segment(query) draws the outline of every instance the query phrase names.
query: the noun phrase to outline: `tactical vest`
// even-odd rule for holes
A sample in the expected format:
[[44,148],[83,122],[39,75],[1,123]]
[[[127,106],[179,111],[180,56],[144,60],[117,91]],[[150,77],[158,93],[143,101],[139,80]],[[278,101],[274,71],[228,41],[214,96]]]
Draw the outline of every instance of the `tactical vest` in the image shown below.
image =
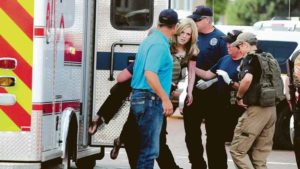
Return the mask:
[[244,77],[246,73],[245,69],[247,65],[252,63],[253,59],[258,59],[258,66],[260,66],[261,72],[258,82],[252,82],[243,99],[245,104],[250,105],[257,105],[265,107],[273,106],[282,101],[285,97],[283,93],[283,82],[281,78],[281,74],[279,65],[276,59],[269,53],[264,52],[260,53],[256,53],[252,52],[247,55],[243,60],[241,65],[240,70],[239,76],[240,80]]

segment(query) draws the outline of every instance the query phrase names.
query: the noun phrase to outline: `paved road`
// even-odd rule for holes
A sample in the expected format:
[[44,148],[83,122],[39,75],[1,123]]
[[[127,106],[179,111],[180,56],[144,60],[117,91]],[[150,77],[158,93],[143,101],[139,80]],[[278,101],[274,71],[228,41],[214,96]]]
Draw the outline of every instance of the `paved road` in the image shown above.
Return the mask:
[[[188,155],[184,139],[184,134],[183,121],[181,117],[173,118],[168,118],[168,143],[173,153],[177,163],[184,169],[190,169],[190,165],[188,161]],[[289,151],[276,151],[274,150],[269,157],[268,162],[268,167],[271,169],[297,169],[295,158],[293,152]],[[127,157],[124,149],[121,149],[119,156],[116,160],[111,160],[109,156],[110,150],[111,149],[107,148],[105,153],[105,157],[101,160],[97,161],[95,169],[128,169],[130,168],[128,164]],[[235,169],[235,168],[230,155],[228,152],[228,163],[229,169]],[[156,163],[155,169],[159,168]],[[205,140],[205,134],[202,139]],[[227,150],[228,151],[228,147]]]

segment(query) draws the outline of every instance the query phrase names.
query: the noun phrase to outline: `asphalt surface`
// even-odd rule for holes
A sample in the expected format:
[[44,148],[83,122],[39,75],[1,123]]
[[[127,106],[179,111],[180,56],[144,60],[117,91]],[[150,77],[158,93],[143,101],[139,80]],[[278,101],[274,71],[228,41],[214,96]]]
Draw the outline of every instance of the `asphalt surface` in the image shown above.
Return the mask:
[[[184,133],[183,121],[179,114],[174,117],[168,118],[168,144],[174,156],[176,161],[179,166],[185,169],[190,169],[191,167],[188,158],[188,154],[185,143],[184,138],[185,134]],[[297,169],[294,153],[291,151],[283,151],[273,150],[268,159],[268,169]],[[121,149],[119,156],[116,160],[111,160],[109,154],[111,149],[106,147],[105,153],[105,157],[101,160],[97,160],[95,169],[129,169],[128,160],[124,149]],[[228,164],[228,169],[235,169],[234,164],[230,155],[227,146]],[[154,168],[158,169],[159,168],[156,163]],[[203,139],[205,142],[205,134],[203,134]],[[205,131],[202,132],[205,133]]]

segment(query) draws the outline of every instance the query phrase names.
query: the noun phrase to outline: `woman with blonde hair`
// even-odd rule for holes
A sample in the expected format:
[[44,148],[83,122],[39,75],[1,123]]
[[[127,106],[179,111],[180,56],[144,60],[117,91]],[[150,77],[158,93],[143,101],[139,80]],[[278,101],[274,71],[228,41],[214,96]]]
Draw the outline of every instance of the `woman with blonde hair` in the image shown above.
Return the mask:
[[[171,40],[171,52],[173,56],[173,74],[172,79],[173,83],[173,87],[176,87],[178,82],[182,79],[185,78],[181,76],[182,69],[183,69],[187,67],[188,69],[188,76],[187,99],[187,104],[188,106],[192,103],[193,99],[192,93],[195,80],[195,76],[196,58],[199,52],[199,48],[198,48],[196,43],[198,38],[198,34],[197,27],[195,23],[192,19],[188,18],[187,18],[180,20],[176,27],[176,32],[174,36]],[[176,93],[177,92],[172,92],[171,99],[175,100],[174,98],[178,97]],[[172,106],[176,108],[176,105]]]
[[[181,73],[183,68],[188,67],[188,76],[189,80],[188,95],[188,105],[192,103],[192,94],[193,86],[195,79],[195,75],[196,57],[200,50],[197,48],[196,41],[198,37],[197,28],[193,20],[187,18],[181,20],[176,27],[176,34],[172,37],[171,42],[171,52],[173,56],[173,64],[172,87],[173,91],[177,89],[177,83],[182,79],[183,75]],[[138,143],[132,141],[133,134],[138,133],[137,129],[138,129],[132,116],[129,115],[128,119],[124,127],[120,136],[114,140],[113,147],[111,154],[111,159],[116,159],[118,155],[121,144],[124,142],[125,147],[128,157],[131,168],[135,168],[137,160],[138,154]],[[166,128],[167,122],[165,117],[164,119],[160,135],[160,150],[159,157],[156,159],[160,168],[163,169],[181,169],[176,163],[172,154],[166,142],[166,135],[167,133]],[[118,75],[117,79],[118,83],[122,83],[130,81],[132,76],[133,71],[132,69],[133,65],[131,64]],[[90,130],[91,135],[95,133],[99,125],[99,119],[101,119],[100,115],[94,120],[96,125],[91,125]],[[179,92],[173,92],[171,97],[179,97]],[[149,34],[151,34],[152,30]]]

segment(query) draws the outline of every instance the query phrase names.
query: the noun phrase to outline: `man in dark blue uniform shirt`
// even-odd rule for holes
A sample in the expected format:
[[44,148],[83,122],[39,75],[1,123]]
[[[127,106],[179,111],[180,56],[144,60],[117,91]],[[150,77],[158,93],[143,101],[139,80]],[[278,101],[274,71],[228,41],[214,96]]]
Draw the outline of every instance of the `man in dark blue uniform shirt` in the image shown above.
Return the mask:
[[[221,147],[217,147],[221,144],[217,143],[221,133],[218,130],[218,116],[218,109],[215,108],[219,106],[214,105],[214,101],[217,96],[216,84],[213,85],[204,90],[193,90],[193,103],[189,106],[185,106],[183,112],[184,120],[184,124],[186,135],[185,139],[189,154],[189,158],[193,169],[206,169],[207,167],[206,163],[203,157],[203,149],[200,126],[204,118],[205,120],[206,129],[207,135],[207,142],[206,146],[208,161],[208,165],[210,169],[220,169],[227,168],[227,162]],[[195,21],[199,32],[198,45],[200,52],[197,58],[197,68],[208,70],[223,56],[227,55],[226,41],[221,37],[225,35],[212,25],[212,18],[213,14],[210,8],[203,6],[198,6],[190,17]]]

